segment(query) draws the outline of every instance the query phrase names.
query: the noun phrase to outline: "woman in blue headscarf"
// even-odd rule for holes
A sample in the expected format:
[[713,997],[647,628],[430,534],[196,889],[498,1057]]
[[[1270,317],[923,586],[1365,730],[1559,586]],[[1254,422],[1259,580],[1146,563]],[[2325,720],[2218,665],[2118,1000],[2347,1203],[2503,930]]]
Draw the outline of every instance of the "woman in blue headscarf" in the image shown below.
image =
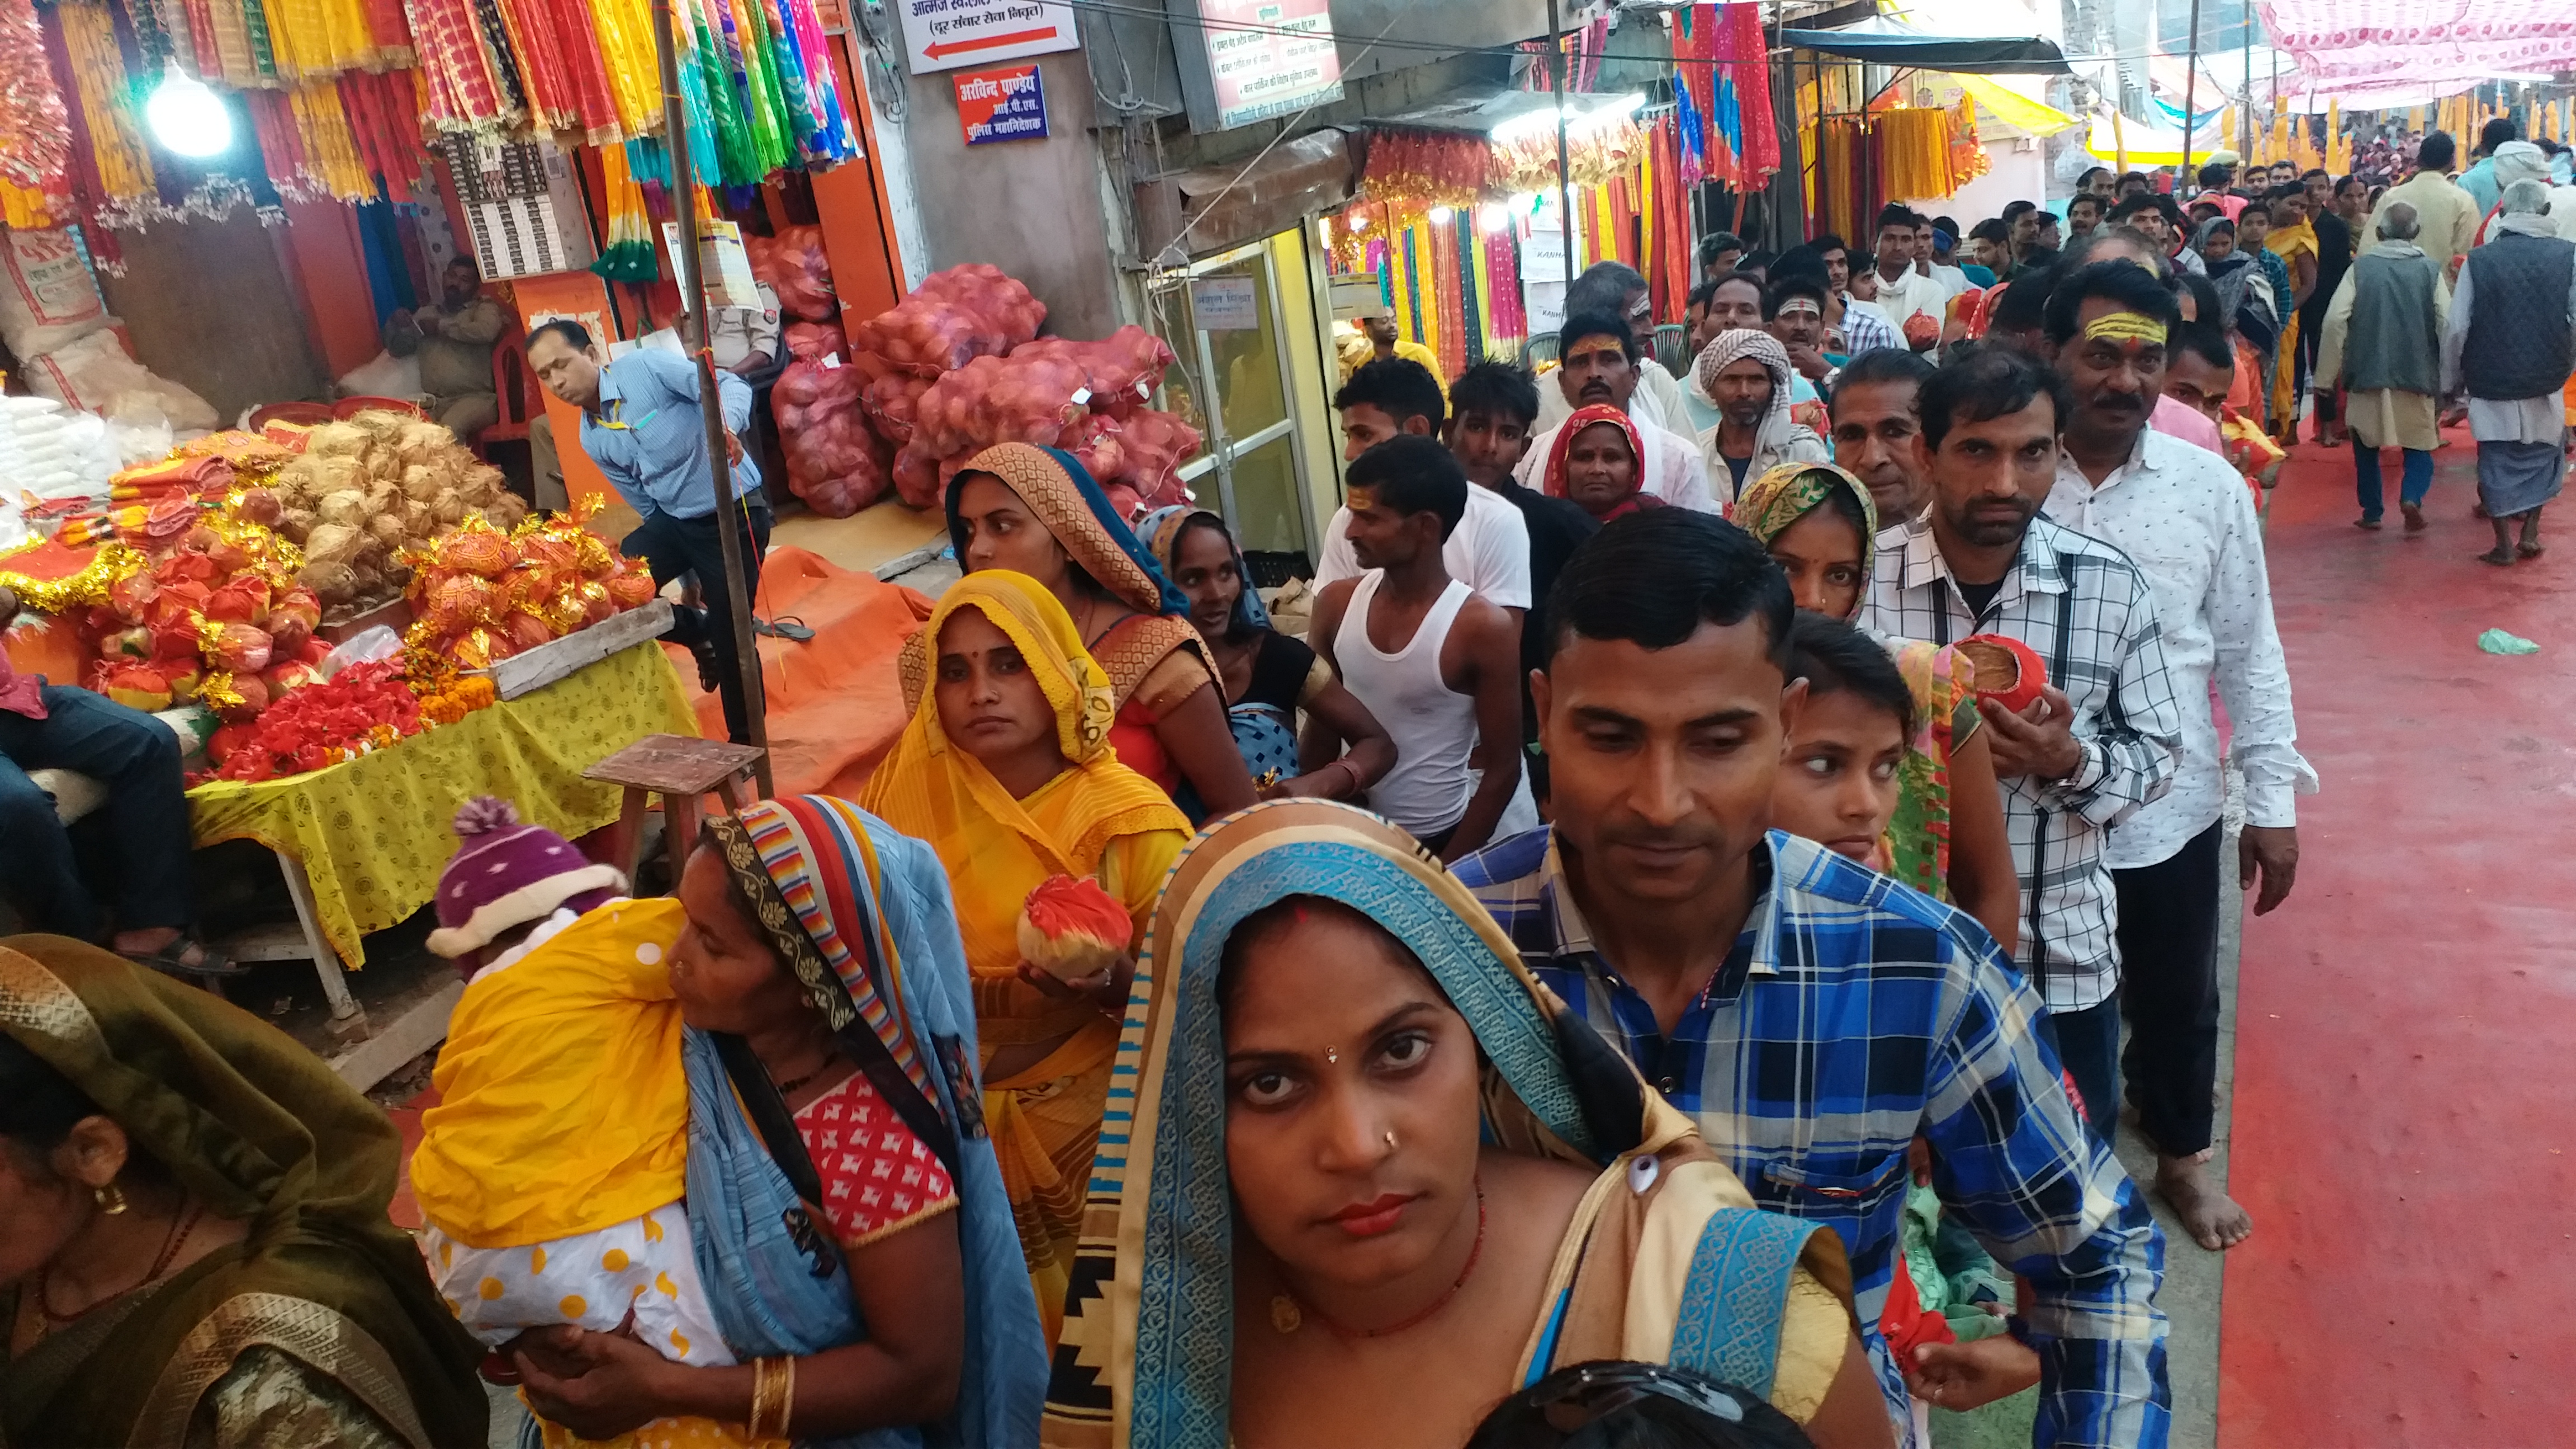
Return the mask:
[[1606,1359],[1678,1365],[1742,1387],[1799,1421],[1822,1449],[1889,1445],[1892,1426],[1856,1334],[1841,1243],[1830,1229],[1762,1212],[1692,1125],[1526,971],[1510,939],[1465,888],[1400,829],[1355,807],[1310,800],[1270,802],[1212,825],[1179,857],[1157,906],[1115,1061],[1123,1087],[1104,1126],[1042,1436],[1051,1449],[1245,1449],[1328,1444],[1461,1444],[1494,1403],[1570,1364]]
[[843,800],[807,796],[765,801],[708,823],[679,885],[689,922],[669,954],[671,988],[682,1009],[691,1119],[685,1189],[696,1267],[734,1366],[677,1365],[630,1338],[569,1328],[535,1329],[512,1346],[549,1446],[620,1436],[656,1419],[715,1421],[691,1442],[793,1442],[805,1449],[927,1449],[1034,1444],[1047,1364],[1039,1318],[976,1084],[974,1006],[946,876],[934,852]]
[[[946,493],[946,515],[959,567],[966,572],[999,568],[1026,574],[1046,586],[1071,617],[1085,649],[1109,676],[1116,711],[1109,737],[1120,761],[1177,797],[1186,787],[1205,809],[1220,813],[1253,803],[1256,791],[1228,725],[1222,686],[1205,645],[1189,621],[1189,606],[1083,466],[1067,451],[1008,442],[978,452],[951,480]],[[916,635],[900,659],[907,709],[916,708],[929,674],[927,650]]]
[[[1191,620],[1215,664],[1223,689],[1233,736],[1263,798],[1294,796],[1356,800],[1395,763],[1395,746],[1386,731],[1305,641],[1275,631],[1236,544],[1219,514],[1175,504],[1147,514],[1136,531],[1162,570],[1189,600]],[[1302,771],[1296,721],[1300,709],[1310,710],[1351,746],[1347,754],[1315,761],[1313,771]],[[1204,814],[1185,802],[1195,819]]]

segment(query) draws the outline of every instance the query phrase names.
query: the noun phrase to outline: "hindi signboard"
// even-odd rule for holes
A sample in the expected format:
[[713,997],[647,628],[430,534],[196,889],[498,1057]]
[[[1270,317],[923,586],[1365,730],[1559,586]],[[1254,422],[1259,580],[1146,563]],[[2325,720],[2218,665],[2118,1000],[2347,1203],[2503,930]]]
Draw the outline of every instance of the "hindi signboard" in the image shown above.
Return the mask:
[[1342,95],[1339,55],[1331,31],[1330,0],[1198,0],[1218,128],[1230,128],[1291,113],[1313,102],[1336,100]]
[[1079,42],[1072,7],[1057,0],[894,0],[900,6],[912,73],[920,74],[1077,48]]
[[1193,316],[1197,329],[1210,332],[1259,329],[1260,323],[1256,285],[1251,276],[1217,275],[1195,279],[1189,284]]
[[957,75],[953,79],[961,129],[966,145],[1044,138],[1049,135],[1041,76],[1037,62],[1032,62]]

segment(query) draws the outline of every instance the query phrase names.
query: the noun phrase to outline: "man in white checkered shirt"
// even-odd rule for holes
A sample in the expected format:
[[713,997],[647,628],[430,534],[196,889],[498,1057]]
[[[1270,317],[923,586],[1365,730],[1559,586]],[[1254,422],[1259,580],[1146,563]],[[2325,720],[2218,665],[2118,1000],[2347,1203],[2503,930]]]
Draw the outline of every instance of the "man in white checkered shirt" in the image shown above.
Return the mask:
[[2017,715],[1981,701],[2023,894],[2022,931],[2015,957],[2050,1009],[2062,1058],[2097,1129],[2115,1122],[2119,1016],[2114,883],[2101,855],[2107,832],[2171,785],[2185,721],[2167,672],[2151,592],[2136,567],[2117,548],[2059,526],[2038,513],[2057,477],[2059,428],[2071,409],[2064,385],[2047,365],[2006,346],[1982,346],[1942,367],[1919,391],[1921,465],[1932,491],[1928,528],[1908,532],[1903,549],[1880,552],[1862,624],[1888,634],[1949,645],[1979,632],[2016,638],[2044,660],[2049,681],[2039,700]]

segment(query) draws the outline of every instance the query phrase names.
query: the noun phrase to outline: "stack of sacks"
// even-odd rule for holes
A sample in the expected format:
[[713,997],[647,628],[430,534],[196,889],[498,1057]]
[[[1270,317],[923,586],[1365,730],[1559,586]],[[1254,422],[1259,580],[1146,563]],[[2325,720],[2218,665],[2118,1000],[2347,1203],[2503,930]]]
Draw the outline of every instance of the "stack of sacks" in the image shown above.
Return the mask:
[[21,491],[40,500],[104,500],[118,464],[105,422],[92,415],[68,411],[55,400],[31,397],[0,397],[0,486],[13,501]]

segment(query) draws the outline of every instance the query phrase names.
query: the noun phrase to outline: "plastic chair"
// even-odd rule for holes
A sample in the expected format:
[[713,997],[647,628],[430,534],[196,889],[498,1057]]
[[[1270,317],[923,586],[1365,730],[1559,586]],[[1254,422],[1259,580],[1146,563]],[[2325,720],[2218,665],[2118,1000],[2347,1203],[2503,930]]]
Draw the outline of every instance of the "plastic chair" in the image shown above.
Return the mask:
[[1521,358],[1524,365],[1534,371],[1546,364],[1552,364],[1560,360],[1561,339],[1555,331],[1532,335],[1523,346]]
[[535,376],[526,365],[523,337],[505,336],[496,342],[492,358],[499,418],[482,432],[471,446],[476,455],[489,463],[488,445],[497,442],[526,441],[531,421],[545,413]]

